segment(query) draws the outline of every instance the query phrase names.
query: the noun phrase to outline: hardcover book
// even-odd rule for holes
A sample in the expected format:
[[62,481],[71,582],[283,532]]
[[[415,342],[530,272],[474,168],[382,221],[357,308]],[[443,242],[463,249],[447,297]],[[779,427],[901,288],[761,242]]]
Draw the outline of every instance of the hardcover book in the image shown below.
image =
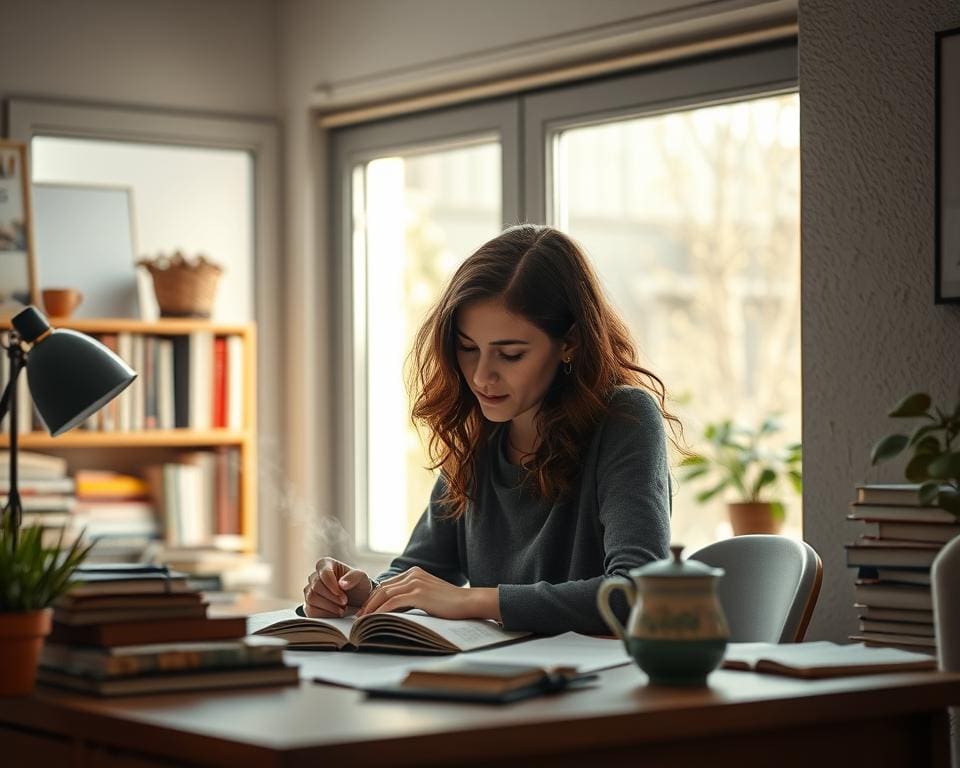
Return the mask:
[[67,644],[106,647],[169,642],[237,639],[245,635],[245,620],[241,617],[232,618],[190,618],[160,619],[152,621],[129,621],[88,625],[68,625],[54,621],[52,630],[49,636],[49,642]]
[[[921,485],[906,483],[879,483],[875,484],[863,484],[857,485],[857,504],[881,505],[920,506],[919,491]],[[944,485],[943,490],[949,490],[950,486]]]
[[62,673],[97,678],[126,677],[151,673],[165,673],[201,669],[273,666],[282,664],[285,642],[277,638],[259,637],[249,637],[238,640],[135,645],[112,648],[93,648],[47,643],[42,648],[40,666]]
[[83,676],[71,675],[42,667],[38,669],[37,680],[41,683],[104,696],[144,694],[148,693],[274,685],[296,684],[299,680],[297,668],[292,666],[269,666],[235,669],[190,671],[182,673],[147,675],[133,677],[100,679]]
[[883,540],[861,537],[856,543],[845,545],[848,567],[865,566],[888,566],[908,568],[929,568],[942,547],[942,544],[893,540]]
[[378,697],[435,699],[495,703],[506,703],[544,694],[560,691],[595,679],[597,674],[579,674],[574,667],[547,668],[533,665],[482,661],[458,658],[411,670],[400,684],[363,689],[368,695]]

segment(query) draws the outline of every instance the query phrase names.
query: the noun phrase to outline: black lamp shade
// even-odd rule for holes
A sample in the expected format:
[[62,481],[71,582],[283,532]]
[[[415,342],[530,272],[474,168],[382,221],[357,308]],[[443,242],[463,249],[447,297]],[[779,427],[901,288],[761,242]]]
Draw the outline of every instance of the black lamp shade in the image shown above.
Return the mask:
[[135,379],[137,374],[118,356],[95,339],[72,330],[56,329],[34,343],[27,358],[26,370],[30,392],[37,409],[51,435],[58,436],[81,423],[115,397]]

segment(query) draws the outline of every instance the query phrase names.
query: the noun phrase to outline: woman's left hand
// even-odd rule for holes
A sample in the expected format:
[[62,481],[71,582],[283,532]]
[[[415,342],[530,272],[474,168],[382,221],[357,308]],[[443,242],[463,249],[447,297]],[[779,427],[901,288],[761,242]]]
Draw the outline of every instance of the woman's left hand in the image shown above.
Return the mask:
[[475,589],[459,587],[433,575],[418,566],[414,566],[403,573],[383,581],[371,593],[356,615],[360,616],[377,612],[400,611],[413,608],[421,609],[432,616],[451,619],[480,618],[499,618],[499,603],[496,589]]

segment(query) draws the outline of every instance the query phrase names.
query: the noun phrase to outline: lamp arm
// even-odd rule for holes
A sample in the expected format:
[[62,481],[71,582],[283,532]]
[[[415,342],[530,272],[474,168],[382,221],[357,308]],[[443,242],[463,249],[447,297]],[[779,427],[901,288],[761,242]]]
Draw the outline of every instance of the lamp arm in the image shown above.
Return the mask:
[[0,422],[5,417],[8,412],[9,408],[10,394],[11,390],[14,385],[14,380],[10,380],[7,384],[0,399]]
[[[22,506],[18,488],[18,466],[17,451],[18,445],[17,402],[17,380],[24,365],[25,354],[19,343],[19,338],[12,338],[7,349],[10,371],[10,379],[0,399],[0,419],[9,412],[9,431],[10,471],[7,503],[3,511],[3,517],[9,518],[12,534],[12,544],[15,551],[17,547],[22,516]],[[9,520],[3,520],[5,525]]]

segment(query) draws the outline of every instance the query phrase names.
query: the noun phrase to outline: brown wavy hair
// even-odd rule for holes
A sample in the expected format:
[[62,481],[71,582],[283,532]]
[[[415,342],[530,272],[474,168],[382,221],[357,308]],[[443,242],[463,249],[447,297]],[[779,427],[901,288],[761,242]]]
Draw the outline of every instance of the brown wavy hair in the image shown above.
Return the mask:
[[548,226],[525,224],[510,227],[478,249],[461,264],[419,330],[408,360],[408,386],[413,403],[412,422],[428,430],[429,469],[440,469],[448,485],[444,503],[450,517],[461,517],[475,492],[475,463],[496,426],[485,419],[456,359],[457,311],[470,302],[494,298],[502,300],[509,311],[525,318],[555,340],[572,339],[575,345],[571,375],[558,371],[538,411],[541,442],[531,465],[540,496],[553,502],[565,494],[579,471],[582,447],[609,409],[609,398],[617,384],[643,387],[656,397],[663,418],[670,424],[675,447],[682,438],[682,424],[665,409],[666,391],[660,378],[640,365],[628,329],[604,295],[595,272],[580,247],[568,236]]

